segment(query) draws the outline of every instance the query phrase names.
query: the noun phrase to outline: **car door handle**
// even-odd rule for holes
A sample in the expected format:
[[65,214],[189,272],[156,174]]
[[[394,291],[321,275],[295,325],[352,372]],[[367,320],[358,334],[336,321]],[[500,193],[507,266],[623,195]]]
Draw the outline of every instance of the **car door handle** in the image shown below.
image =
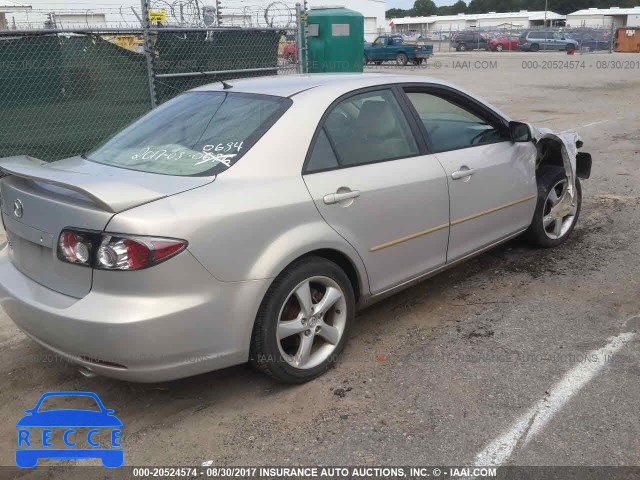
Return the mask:
[[356,198],[360,196],[360,191],[355,190],[351,191],[342,193],[333,193],[325,195],[323,198],[324,203],[328,205],[334,204],[338,203],[342,201]]
[[476,170],[466,167],[461,167],[461,169],[452,173],[450,177],[454,180],[456,180],[468,177],[472,175],[475,171]]

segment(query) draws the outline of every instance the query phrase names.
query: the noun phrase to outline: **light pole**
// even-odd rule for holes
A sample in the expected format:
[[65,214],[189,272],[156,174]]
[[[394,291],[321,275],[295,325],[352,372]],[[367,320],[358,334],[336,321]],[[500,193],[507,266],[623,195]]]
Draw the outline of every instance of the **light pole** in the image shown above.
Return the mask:
[[548,0],[545,0],[545,4],[544,21],[544,26],[546,29],[547,15],[547,4]]

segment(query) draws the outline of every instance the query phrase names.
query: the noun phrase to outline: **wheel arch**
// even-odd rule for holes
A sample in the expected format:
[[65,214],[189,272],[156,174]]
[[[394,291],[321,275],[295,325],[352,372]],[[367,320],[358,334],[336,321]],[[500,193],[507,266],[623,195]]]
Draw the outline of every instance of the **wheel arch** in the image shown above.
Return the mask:
[[345,273],[349,279],[354,291],[355,298],[357,304],[363,293],[362,289],[365,283],[360,277],[358,270],[352,260],[344,253],[338,250],[330,248],[322,248],[320,249],[313,250],[295,259],[294,262],[306,257],[316,256],[319,257],[324,258],[338,265]]

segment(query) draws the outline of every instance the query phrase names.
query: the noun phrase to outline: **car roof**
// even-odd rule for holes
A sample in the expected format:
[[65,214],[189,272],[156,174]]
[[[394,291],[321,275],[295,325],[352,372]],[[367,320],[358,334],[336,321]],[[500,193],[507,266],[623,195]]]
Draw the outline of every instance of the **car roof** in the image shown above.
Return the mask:
[[[416,75],[404,75],[381,73],[344,73],[340,74],[327,74],[283,75],[230,80],[225,82],[233,87],[230,91],[237,92],[270,95],[285,97],[290,97],[307,90],[314,89],[332,88],[339,85],[344,86],[345,91],[373,86],[397,83],[434,83],[448,85],[447,83],[435,78]],[[217,82],[194,89],[193,91],[224,91],[222,83]]]

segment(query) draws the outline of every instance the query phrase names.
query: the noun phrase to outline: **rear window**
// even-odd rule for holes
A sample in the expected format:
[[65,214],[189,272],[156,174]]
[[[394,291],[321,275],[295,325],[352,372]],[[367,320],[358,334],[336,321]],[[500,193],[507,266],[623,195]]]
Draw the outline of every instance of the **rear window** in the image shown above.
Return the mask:
[[234,165],[277,120],[291,104],[291,100],[273,96],[215,91],[217,92],[189,92],[173,99],[144,116],[85,157],[92,161],[118,167],[151,173],[186,176],[202,176],[217,175]]

